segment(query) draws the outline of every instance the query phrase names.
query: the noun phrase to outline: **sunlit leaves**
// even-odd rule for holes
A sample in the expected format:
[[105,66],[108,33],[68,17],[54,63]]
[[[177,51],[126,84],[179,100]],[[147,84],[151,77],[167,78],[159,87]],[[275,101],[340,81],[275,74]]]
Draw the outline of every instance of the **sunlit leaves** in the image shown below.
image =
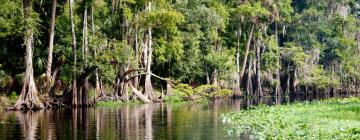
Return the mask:
[[253,21],[251,22],[257,22],[255,21],[259,18],[267,18],[268,14],[269,16],[269,12],[265,7],[264,8],[260,2],[247,2],[245,3],[240,5],[236,10],[236,12],[243,16],[247,17],[249,19]]
[[22,16],[21,11],[22,11],[21,6],[21,1],[16,0],[0,0],[0,37],[3,37],[9,35],[15,35],[20,33],[21,31],[19,30],[20,28]]
[[262,55],[262,69],[268,71],[274,71],[278,68],[280,68],[280,61],[279,63],[280,57],[280,49],[278,45],[277,41],[273,35],[265,40],[265,47],[266,45],[265,51]]
[[176,31],[177,25],[185,20],[182,14],[178,12],[174,11],[164,10],[158,10],[144,15],[142,22],[145,27],[155,27],[161,29],[166,30],[170,32]]
[[304,65],[305,61],[305,60],[308,56],[304,51],[302,47],[298,46],[292,42],[288,42],[284,48],[281,48],[282,53],[282,57],[289,60],[295,64],[295,65],[300,67]]

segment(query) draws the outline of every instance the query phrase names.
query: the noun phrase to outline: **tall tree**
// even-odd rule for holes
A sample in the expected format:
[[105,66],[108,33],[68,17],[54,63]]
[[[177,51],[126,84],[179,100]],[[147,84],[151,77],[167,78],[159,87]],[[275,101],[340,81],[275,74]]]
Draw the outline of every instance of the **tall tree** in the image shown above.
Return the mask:
[[54,44],[55,26],[56,12],[57,0],[52,0],[52,5],[51,22],[50,33],[49,40],[48,55],[46,71],[46,94],[49,94],[51,86],[54,80],[54,77],[51,77],[52,66],[53,58],[53,48]]
[[33,64],[33,50],[34,48],[33,43],[34,29],[33,24],[31,21],[32,4],[31,0],[23,0],[23,7],[24,19],[26,23],[27,26],[24,35],[24,44],[26,48],[26,52],[25,59],[26,68],[25,75],[23,81],[23,85],[21,93],[19,98],[15,104],[14,109],[29,109],[31,110],[36,109],[40,109],[44,107],[38,97],[38,91],[37,91],[34,79]]
[[74,1],[72,0],[70,0],[69,5],[70,22],[71,26],[72,44],[73,59],[73,63],[72,80],[73,78],[72,85],[72,104],[73,106],[77,106],[78,105],[78,101],[77,84],[77,79],[76,81],[77,73],[77,63],[76,46],[76,42],[75,27],[74,22],[73,9]]
[[[148,27],[147,32],[147,37],[146,42],[147,40],[144,50],[144,61],[146,69],[145,84],[145,96],[146,96],[152,100],[157,100],[155,96],[154,97],[153,88],[151,82],[151,66],[152,62],[153,46],[152,31],[152,27]],[[153,2],[149,1],[147,7],[149,14],[152,10],[152,3]]]

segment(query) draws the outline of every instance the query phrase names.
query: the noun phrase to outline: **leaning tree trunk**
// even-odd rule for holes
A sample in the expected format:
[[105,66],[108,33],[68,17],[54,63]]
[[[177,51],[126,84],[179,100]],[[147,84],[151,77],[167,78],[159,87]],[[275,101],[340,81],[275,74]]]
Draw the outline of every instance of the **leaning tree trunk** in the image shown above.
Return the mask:
[[53,82],[54,77],[51,77],[51,72],[53,57],[53,47],[55,28],[56,10],[57,0],[52,0],[52,8],[51,25],[50,29],[49,46],[48,55],[46,71],[46,83],[45,85],[46,91],[45,91],[47,95],[49,95],[51,87],[51,85]]
[[77,106],[78,104],[77,84],[76,75],[76,65],[77,61],[76,50],[76,42],[75,29],[73,13],[73,5],[74,1],[72,0],[70,0],[69,4],[70,16],[71,25],[72,41],[72,47],[74,63],[73,66],[73,73],[72,90],[72,104],[73,106]]
[[[33,28],[31,27],[27,27],[24,38],[24,43],[26,46],[26,54],[25,58],[26,68],[22,90],[19,98],[12,109],[17,109],[15,110],[23,109],[27,109],[31,110],[36,109],[41,109],[44,107],[37,95],[38,91],[37,91],[34,79],[33,72]],[[31,0],[24,0],[23,3],[24,17],[27,23],[30,19],[30,14],[32,10],[31,4]]]
[[251,28],[249,36],[247,42],[245,51],[245,55],[242,62],[242,65],[240,73],[240,83],[242,80],[245,72],[247,60],[249,52],[250,47],[253,34],[255,26],[254,23]]

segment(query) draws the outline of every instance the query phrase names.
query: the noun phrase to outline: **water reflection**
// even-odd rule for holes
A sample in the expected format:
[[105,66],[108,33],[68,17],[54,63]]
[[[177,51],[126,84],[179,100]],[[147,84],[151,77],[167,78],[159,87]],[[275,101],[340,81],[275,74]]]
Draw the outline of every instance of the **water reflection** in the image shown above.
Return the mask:
[[221,121],[221,114],[240,110],[252,106],[263,104],[274,105],[294,101],[296,99],[286,98],[276,98],[271,97],[267,98],[241,99],[222,99],[200,104],[193,103],[175,104],[150,104],[131,106],[127,106],[116,108],[97,107],[91,108],[45,110],[36,112],[10,112],[0,111],[0,139],[3,140],[12,139],[10,140],[25,139],[30,140],[35,139],[48,140],[53,139],[58,140],[75,139],[73,140],[82,139],[101,139],[110,140],[114,139],[123,140],[141,140],[164,139],[170,140],[215,139],[238,139],[240,138],[229,137],[224,129],[224,125]]

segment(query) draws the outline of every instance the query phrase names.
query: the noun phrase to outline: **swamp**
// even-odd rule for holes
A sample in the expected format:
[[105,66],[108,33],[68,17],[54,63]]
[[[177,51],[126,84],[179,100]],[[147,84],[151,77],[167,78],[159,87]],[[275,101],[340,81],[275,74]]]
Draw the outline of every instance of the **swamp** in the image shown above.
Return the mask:
[[179,139],[183,140],[258,139],[360,139],[360,66],[360,0],[0,0],[0,140],[33,139],[95,139],[148,140]]

